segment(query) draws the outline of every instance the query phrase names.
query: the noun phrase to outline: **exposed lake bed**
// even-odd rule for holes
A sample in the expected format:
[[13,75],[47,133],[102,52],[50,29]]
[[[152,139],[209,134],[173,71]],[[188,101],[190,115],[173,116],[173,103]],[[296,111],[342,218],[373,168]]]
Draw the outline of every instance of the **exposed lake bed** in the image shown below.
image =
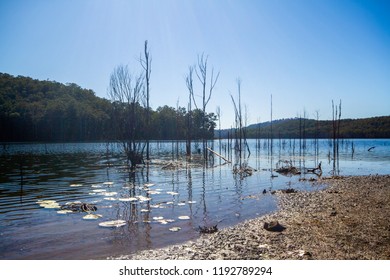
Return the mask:
[[[206,260],[226,259],[230,260],[259,259],[287,259],[348,260],[359,259],[390,260],[390,176],[357,176],[353,177],[341,177],[327,180],[330,187],[317,192],[277,193],[280,208],[277,212],[243,222],[233,227],[226,228],[214,234],[204,235],[195,241],[190,242],[177,246],[172,246],[159,250],[144,251],[134,255],[118,256],[117,259],[176,259],[189,260],[193,259]],[[272,232],[264,229],[264,224],[270,221],[277,221],[286,229],[279,232]]]
[[[294,164],[299,167],[315,167],[317,161],[322,161],[324,177],[331,176],[330,163],[327,159],[329,145],[324,140],[319,159],[315,160],[308,149],[300,155],[292,150],[290,140],[290,149],[281,147],[272,160],[265,149],[257,151],[252,147],[252,154],[247,163],[257,170],[250,176],[242,177],[232,173],[232,164],[219,165],[218,158],[208,169],[196,164],[187,164],[184,158],[173,156],[177,143],[155,143],[153,152],[155,156],[148,167],[139,168],[131,180],[116,145],[109,146],[105,143],[65,144],[29,144],[11,145],[1,158],[0,199],[0,259],[102,259],[156,249],[197,239],[201,234],[198,227],[211,227],[217,224],[220,231],[248,220],[275,212],[278,207],[278,191],[293,188],[297,194],[320,191],[327,188],[327,181],[320,181],[316,175],[283,176],[275,173],[271,176],[271,168],[279,159],[294,159]],[[344,145],[340,164],[342,175],[377,174],[387,174],[389,165],[389,140],[355,143],[354,159],[349,152],[350,146]],[[72,213],[58,213],[57,207],[76,202],[96,205],[96,211],[76,211]],[[40,206],[38,201],[54,201],[53,208]],[[98,224],[121,220],[108,229]],[[378,148],[368,154],[367,149],[374,145]],[[97,215],[96,219],[85,219],[88,214]],[[167,163],[172,163],[174,168],[164,169]],[[179,145],[179,155],[183,148]]]

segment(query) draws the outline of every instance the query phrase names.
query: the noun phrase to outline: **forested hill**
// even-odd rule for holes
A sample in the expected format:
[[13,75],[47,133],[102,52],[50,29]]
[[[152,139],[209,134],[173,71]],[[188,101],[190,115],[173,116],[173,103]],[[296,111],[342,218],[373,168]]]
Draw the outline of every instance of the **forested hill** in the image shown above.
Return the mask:
[[[331,120],[322,120],[318,121],[311,119],[293,118],[295,119],[288,119],[276,120],[272,122],[272,132],[273,138],[332,138],[333,125]],[[377,117],[358,119],[340,119],[340,137],[345,138],[390,138],[390,116],[383,116],[381,117]],[[271,134],[271,122],[265,122],[251,125],[246,128],[246,132],[247,138],[268,138]],[[232,130],[221,130],[221,137],[227,137],[229,132],[232,136]],[[215,131],[215,137],[219,137],[219,131]]]
[[[113,103],[106,99],[97,97],[92,90],[84,89],[75,84],[64,84],[53,81],[40,81],[31,78],[0,73],[0,142],[27,141],[59,141],[63,142],[72,141],[92,141],[119,140],[118,131],[122,129],[120,122],[126,115],[126,105]],[[151,116],[149,138],[155,140],[186,139],[188,131],[188,122],[191,118],[191,138],[195,139],[219,137],[219,131],[214,132],[216,117],[212,112],[205,115],[207,127],[203,128],[203,113],[199,110],[193,110],[190,115],[183,107],[175,108],[168,106],[164,106],[151,111]],[[297,138],[301,137],[310,138],[314,137],[325,138],[331,137],[332,121],[319,121],[295,118],[273,121],[273,138]],[[361,119],[346,119],[340,121],[340,136],[344,138],[390,138],[390,116]],[[270,134],[270,122],[248,126],[246,132],[248,138],[268,138]],[[145,139],[146,126],[144,122],[146,109],[140,104],[136,104],[140,129],[136,139]],[[221,130],[221,136],[226,138],[228,134],[229,130]]]
[[[14,77],[8,74],[0,73],[0,142],[25,141],[87,141],[120,140],[117,133],[120,128],[121,118],[126,117],[126,105],[111,102],[106,99],[97,97],[92,90],[82,88],[75,84],[64,84],[53,81],[43,81],[21,76]],[[186,135],[187,113],[185,108],[176,108],[166,106],[151,110],[150,139],[185,139]],[[209,126],[207,131],[201,131],[202,111],[194,110],[191,115],[192,121],[192,135],[193,139],[200,138],[201,132],[209,138],[213,136],[215,124],[215,114],[206,114]],[[142,105],[137,103],[137,116],[141,125],[140,134],[136,137],[141,140],[146,136],[142,134],[145,130],[143,124],[145,109]]]

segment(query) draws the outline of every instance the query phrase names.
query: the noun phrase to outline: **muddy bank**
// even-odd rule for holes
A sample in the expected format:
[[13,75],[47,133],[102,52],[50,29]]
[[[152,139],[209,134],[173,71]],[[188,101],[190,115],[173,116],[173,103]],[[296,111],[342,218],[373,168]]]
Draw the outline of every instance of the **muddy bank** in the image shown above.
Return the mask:
[[[348,177],[323,180],[330,186],[323,190],[315,192],[277,192],[278,202],[280,207],[278,212],[247,221],[233,227],[223,229],[213,234],[204,234],[197,240],[157,250],[143,251],[137,254],[118,257],[120,259],[198,259],[202,260],[213,259],[276,259],[390,259],[390,175],[384,176],[364,176]],[[277,220],[282,227],[275,232],[264,229],[264,224]]]

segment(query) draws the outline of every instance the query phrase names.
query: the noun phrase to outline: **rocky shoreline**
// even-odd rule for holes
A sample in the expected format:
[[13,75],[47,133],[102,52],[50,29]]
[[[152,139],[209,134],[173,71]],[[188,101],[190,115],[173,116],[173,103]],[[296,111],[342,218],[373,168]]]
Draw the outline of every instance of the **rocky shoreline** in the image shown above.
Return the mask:
[[[156,250],[146,250],[133,255],[120,256],[115,259],[162,260],[207,260],[226,259],[230,260],[269,259],[275,260],[288,259],[315,259],[320,260],[365,259],[390,260],[390,175],[377,176],[357,176],[322,179],[321,182],[329,184],[328,188],[314,192],[277,192],[279,207],[277,212],[241,223],[233,227],[223,229],[215,233],[202,235],[197,240]],[[270,231],[264,228],[265,223],[272,223],[277,221],[279,225],[276,231]]]

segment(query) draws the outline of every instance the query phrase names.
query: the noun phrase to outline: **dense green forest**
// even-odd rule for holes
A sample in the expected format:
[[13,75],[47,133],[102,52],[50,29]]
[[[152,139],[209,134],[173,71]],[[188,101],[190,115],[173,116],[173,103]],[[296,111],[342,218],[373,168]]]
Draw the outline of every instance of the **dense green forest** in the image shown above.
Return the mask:
[[[75,84],[64,84],[53,81],[43,81],[21,76],[15,77],[8,74],[0,73],[0,120],[1,142],[23,141],[88,141],[121,140],[119,130],[122,129],[120,120],[126,113],[127,108],[124,104],[97,97],[92,90],[84,89]],[[150,138],[155,140],[186,139],[187,135],[188,113],[185,108],[180,107],[176,108],[166,106],[151,110],[150,132]],[[213,138],[216,116],[212,113],[205,115],[206,125],[203,129],[203,114],[201,110],[191,110],[191,120],[192,124],[191,135],[192,139]],[[145,121],[146,107],[135,103],[141,133],[137,136],[140,140],[145,138],[142,127]]]
[[[332,121],[324,120],[317,121],[312,119],[295,118],[291,119],[276,120],[272,122],[272,138],[332,138],[333,126]],[[340,119],[340,138],[390,138],[390,116],[384,116],[382,117],[376,117],[360,119]],[[247,138],[267,138],[271,137],[271,123],[269,122],[262,123],[251,125],[246,128],[246,134]],[[218,138],[220,134],[223,139],[234,134],[234,130],[228,130],[216,131],[214,136]]]

